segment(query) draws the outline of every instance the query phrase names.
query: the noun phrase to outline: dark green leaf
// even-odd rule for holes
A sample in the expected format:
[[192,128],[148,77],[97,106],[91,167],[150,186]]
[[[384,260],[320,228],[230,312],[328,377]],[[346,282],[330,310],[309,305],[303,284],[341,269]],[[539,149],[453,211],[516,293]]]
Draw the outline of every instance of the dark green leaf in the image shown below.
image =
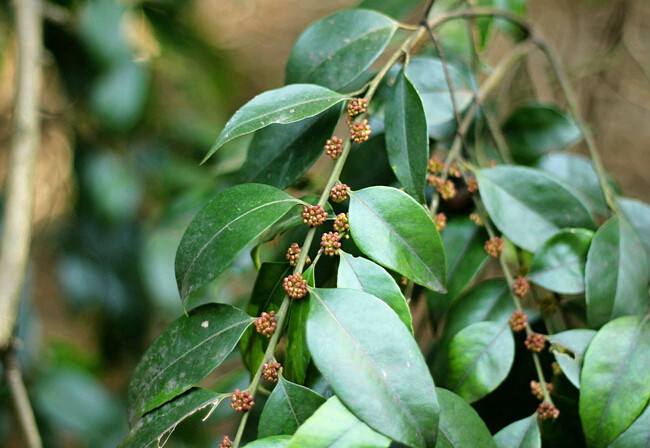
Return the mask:
[[409,307],[399,287],[393,278],[382,268],[376,264],[368,260],[361,257],[355,257],[340,250],[340,260],[337,279],[337,286],[340,288],[347,288],[365,291],[372,295],[381,299],[393,309],[411,332],[413,334],[412,319]]
[[176,278],[182,300],[192,292],[212,280],[229,266],[243,250],[300,201],[277,189],[266,185],[256,184],[241,184],[233,187],[219,194],[200,211],[188,226],[177,250],[175,264]]
[[359,190],[370,186],[381,185],[391,185],[395,180],[394,174],[389,164],[385,146],[385,137],[383,133],[379,135],[375,134],[375,126],[373,126],[373,120],[370,121],[373,131],[369,140],[361,145],[352,145],[350,154],[346,162],[340,177],[341,182],[345,183],[353,190]]
[[254,441],[244,446],[244,448],[284,448],[288,446],[290,440],[290,436],[273,436]]
[[590,326],[596,328],[617,317],[630,314],[642,315],[650,308],[648,293],[648,260],[643,246],[636,233],[627,220],[614,216],[599,228],[594,237],[588,253],[585,276],[586,280],[587,319]]
[[531,281],[549,290],[563,294],[578,294],[584,292],[585,286],[585,267],[588,250],[595,232],[585,229],[569,229],[558,232],[547,240],[536,253],[533,259],[529,274],[527,278]]
[[650,397],[650,328],[649,317],[625,316],[610,322],[603,326],[588,346],[581,375],[581,388],[579,402],[579,412],[588,447],[598,448],[605,447],[627,428],[643,411]]
[[447,387],[469,402],[474,402],[496,389],[506,378],[513,364],[515,351],[514,340],[508,324],[493,322],[479,322],[465,328],[455,335],[450,344],[449,351],[449,369]]
[[628,428],[609,445],[609,448],[650,448],[650,406],[646,406],[645,410],[641,414]]
[[594,228],[595,224],[589,212],[580,201],[561,183],[542,171],[518,166],[500,166],[494,168],[484,169],[476,172],[481,195],[491,219],[501,232],[514,243],[524,249],[534,252],[550,237],[561,229],[577,227]]
[[271,125],[256,132],[250,144],[245,162],[241,169],[242,176],[249,182],[257,182],[274,186],[280,189],[284,189],[290,186],[304,174],[316,161],[322,155],[325,142],[331,137],[339,119],[341,111],[340,107],[334,107],[318,115],[295,123]]
[[644,246],[649,260],[650,262],[650,206],[643,202],[628,198],[618,198],[616,202],[619,209],[620,214],[625,217],[631,226],[636,232]]
[[376,12],[365,10],[349,10],[336,13],[312,24],[303,32],[294,46],[286,66],[286,84],[311,82],[336,90],[341,89],[363,73],[384,50],[397,28],[397,23],[388,17]]
[[423,208],[411,197],[405,193],[394,188],[386,187],[370,187],[351,194],[349,214],[351,233],[355,243],[364,253],[376,262],[405,276],[417,283],[437,291],[444,291],[445,267],[445,257],[440,236],[432,220]]
[[446,309],[475,277],[480,272],[488,257],[484,250],[484,244],[488,237],[484,229],[475,225],[468,217],[456,217],[449,220],[444,230],[440,233],[445,251],[446,259],[446,270],[447,274],[446,285],[447,293],[431,293],[431,298],[435,300],[442,309]]
[[507,426],[494,435],[494,440],[498,448],[541,448],[542,444],[541,437],[537,420],[537,415],[536,413],[528,417],[517,421]]
[[390,444],[390,440],[374,431],[356,417],[341,403],[337,397],[333,396],[324,404],[299,428],[290,441],[287,448],[332,448],[336,447],[355,448],[387,448]]
[[147,351],[136,368],[129,386],[128,397],[129,418],[131,422],[141,415],[159,406],[192,387],[204,378],[222,362],[237,344],[243,332],[254,320],[233,306],[225,304],[211,303],[192,310],[188,316],[183,315],[171,324],[154,342]]
[[385,114],[385,135],[389,161],[396,176],[408,193],[421,203],[425,202],[424,192],[426,181],[426,169],[429,152],[429,142],[427,130],[427,124],[422,103],[417,91],[402,69],[397,77],[393,90],[392,96],[386,105]]
[[418,0],[401,0],[399,3],[392,0],[363,0],[358,6],[358,8],[372,9],[398,19],[407,17],[410,11],[421,2]]
[[269,397],[265,405],[260,418],[258,433],[258,437],[266,437],[276,435],[292,435],[304,421],[308,418],[326,401],[325,398],[310,389],[288,381],[280,376],[280,380]]
[[203,162],[216,152],[222,145],[235,138],[255,131],[271,124],[286,124],[293,123],[318,114],[347,99],[346,96],[320,86],[309,84],[295,84],[265,92],[255,97],[237,111],[224,127],[217,140],[204,158]]
[[445,389],[439,388],[435,388],[439,398],[440,408],[440,419],[438,425],[439,436],[435,446],[437,448],[497,448],[488,429],[480,417],[470,405],[457,395]]
[[[441,139],[447,138],[455,127],[455,116],[441,60],[427,57],[417,57],[411,59],[406,70],[407,75],[419,93],[424,107],[429,134],[432,138]],[[472,101],[474,94],[471,84],[455,66],[449,64],[449,70],[455,92],[455,97],[458,107],[461,112],[467,108]]]
[[597,174],[591,162],[588,158],[577,154],[561,153],[553,153],[545,156],[538,160],[535,166],[562,180],[565,186],[571,190],[593,214],[606,215],[609,210],[602,191]]
[[285,375],[292,381],[299,383],[304,383],[307,368],[311,358],[305,332],[309,311],[309,304],[308,300],[303,299],[301,300],[292,300],[290,319],[287,332],[287,357],[285,363]]
[[348,289],[312,289],[310,293],[310,313],[307,325],[307,339],[314,363],[340,399],[358,417],[375,430],[401,443],[418,446],[433,445],[436,437],[435,425],[438,409],[434,385],[420,351],[412,335],[396,315],[384,302],[365,292]]
[[180,422],[195,413],[209,406],[217,406],[227,395],[213,392],[205,389],[194,388],[148,414],[138,421],[118,448],[157,448],[163,445],[176,427]]
[[582,329],[574,329],[550,335],[549,340],[552,345],[552,352],[562,371],[567,378],[576,388],[580,389],[580,376],[585,352],[589,344],[595,335],[597,331]]
[[561,150],[581,140],[581,132],[577,125],[567,116],[555,108],[550,106],[539,104],[528,104],[518,108],[508,117],[503,126],[503,132],[514,160],[523,164],[530,164],[549,152]]

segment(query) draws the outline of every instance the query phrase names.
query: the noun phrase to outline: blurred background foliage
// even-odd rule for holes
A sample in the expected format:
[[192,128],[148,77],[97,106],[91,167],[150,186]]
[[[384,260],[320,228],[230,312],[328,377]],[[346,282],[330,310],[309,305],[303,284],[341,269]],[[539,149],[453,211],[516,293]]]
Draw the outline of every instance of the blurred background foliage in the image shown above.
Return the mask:
[[[44,43],[46,47],[42,150],[38,160],[34,243],[19,321],[20,357],[46,447],[115,447],[126,432],[125,393],[133,368],[149,344],[182,310],[174,278],[173,261],[177,245],[191,217],[213,194],[241,181],[238,171],[246,155],[247,138],[225,146],[205,166],[198,165],[229,116],[245,101],[263,90],[282,85],[285,62],[295,39],[309,23],[339,9],[356,5],[359,1],[271,0],[52,0],[45,3]],[[628,196],[650,201],[649,181],[650,101],[650,9],[646,1],[529,1],[528,16],[550,39],[564,57],[604,154],[605,163]],[[16,52],[10,1],[0,0],[0,174],[3,183],[10,136]],[[190,306],[211,300],[241,304],[245,301],[254,276],[252,260],[247,254],[209,287],[192,296]],[[218,409],[207,426],[194,417],[173,434],[169,447],[214,447],[239,418],[225,409]],[[558,89],[545,78],[545,70],[531,67],[525,85],[513,79],[502,89],[504,106],[531,90],[541,100],[554,101]],[[21,444],[4,387],[0,385],[0,446],[17,447]],[[364,0],[361,5],[378,9],[405,20],[417,18],[423,1]],[[236,355],[213,375],[224,382],[215,389],[227,391],[245,384],[247,377]],[[295,185],[293,193],[303,195],[324,176],[317,166]],[[460,33],[450,26],[444,35],[445,45],[462,57],[465,51]],[[500,36],[486,37],[486,54],[499,55]],[[281,257],[281,244],[268,248],[268,258]]]

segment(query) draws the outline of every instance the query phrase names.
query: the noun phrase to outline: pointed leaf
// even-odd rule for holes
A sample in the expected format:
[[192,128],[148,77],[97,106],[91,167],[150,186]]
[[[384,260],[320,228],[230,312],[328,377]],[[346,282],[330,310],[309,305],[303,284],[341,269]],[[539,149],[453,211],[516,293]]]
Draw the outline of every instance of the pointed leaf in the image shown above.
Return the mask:
[[193,388],[145,416],[135,424],[125,439],[120,444],[117,448],[160,448],[179,423],[193,414],[209,406],[215,406],[228,395],[226,394],[219,394],[205,389]]
[[412,334],[413,333],[412,318],[408,305],[399,287],[393,278],[382,268],[376,264],[362,257],[355,257],[340,250],[340,261],[338,270],[337,285],[340,288],[344,288],[355,289],[367,292],[382,300],[393,309]]
[[286,124],[293,123],[318,114],[347,99],[346,96],[320,86],[309,84],[294,84],[277,89],[265,92],[255,97],[239,109],[227,123],[214,144],[203,160],[204,162],[226,143],[235,138],[255,131],[271,124]]
[[310,293],[310,313],[307,325],[307,339],[314,363],[343,403],[359,418],[375,430],[401,443],[418,446],[433,445],[436,437],[435,426],[438,410],[434,385],[420,351],[412,335],[396,315],[384,302],[365,292],[348,289],[312,289]]
[[625,217],[631,226],[636,232],[644,247],[649,261],[650,261],[650,205],[640,201],[628,198],[618,198],[616,202],[621,216]]
[[552,345],[552,352],[562,371],[567,378],[576,388],[580,389],[580,375],[583,363],[585,353],[590,342],[596,334],[596,330],[574,329],[550,335],[549,340]]
[[332,448],[336,447],[355,448],[386,448],[391,444],[390,440],[374,431],[356,417],[341,403],[337,397],[333,396],[324,404],[302,425],[291,439],[287,448]]
[[518,166],[501,166],[482,170],[476,172],[482,199],[493,222],[505,236],[518,246],[534,253],[548,238],[563,228],[581,227],[590,229],[596,227],[593,219],[582,203],[560,182],[541,171]]
[[618,437],[612,443],[608,448],[650,448],[650,404],[637,419]]
[[440,408],[440,419],[438,425],[439,436],[435,446],[437,448],[497,448],[488,429],[482,419],[470,405],[457,395],[443,388],[435,388],[439,398]]
[[402,70],[399,74],[393,87],[393,92],[392,96],[386,105],[385,114],[385,135],[389,161],[396,176],[408,193],[421,203],[425,202],[424,192],[426,181],[426,169],[429,152],[429,142],[427,130],[427,125],[422,102],[416,89]]
[[579,402],[579,412],[588,447],[598,448],[605,447],[627,428],[643,412],[650,397],[650,326],[649,317],[625,316],[610,322],[603,326],[590,343],[585,356],[581,377],[581,386]]
[[594,231],[583,229],[567,229],[559,232],[548,239],[536,252],[527,279],[549,290],[563,294],[578,294],[584,292],[585,286],[585,265],[590,244],[594,235]]
[[440,236],[432,220],[423,208],[411,197],[403,192],[391,187],[370,187],[351,194],[349,214],[351,233],[355,243],[368,257],[383,266],[393,270],[430,289],[438,291],[444,290],[445,268],[445,257]]
[[291,435],[326,401],[324,397],[307,388],[291,382],[281,377],[266,403],[262,412],[259,423],[258,437],[266,437],[276,435]]
[[542,448],[541,437],[536,413],[531,416],[515,422],[507,426],[494,435],[494,440],[498,448]]
[[632,227],[628,224],[627,220],[614,216],[599,228],[593,239],[587,256],[586,273],[586,285],[587,319],[590,326],[596,328],[617,317],[630,314],[642,315],[650,309],[650,301],[648,295],[648,260],[642,244]]
[[304,174],[316,161],[322,154],[325,141],[332,136],[341,113],[341,107],[334,107],[318,115],[290,124],[275,124],[259,130],[255,134],[250,144],[245,162],[241,169],[242,176],[249,182],[257,182],[274,186],[280,189],[284,189],[290,186]]
[[130,421],[170,400],[201,381],[224,360],[237,344],[242,334],[254,319],[232,306],[226,304],[212,303],[193,309],[188,316],[183,315],[175,321],[154,341],[137,366],[130,384],[128,394],[128,404]]
[[493,322],[479,322],[465,328],[455,335],[451,342],[449,350],[449,371],[447,383],[448,388],[456,393],[470,403],[478,400],[493,391],[505,380],[513,364],[515,351],[513,335],[508,324]]
[[233,187],[219,194],[200,211],[188,226],[177,250],[175,264],[176,278],[182,300],[192,292],[212,280],[226,269],[246,247],[256,240],[262,233],[280,219],[290,209],[300,201],[273,187],[259,184],[241,184]]
[[383,52],[397,28],[397,23],[388,17],[373,11],[356,9],[338,12],[312,24],[303,32],[294,46],[286,66],[286,83],[313,83],[337,90],[347,85],[365,71]]

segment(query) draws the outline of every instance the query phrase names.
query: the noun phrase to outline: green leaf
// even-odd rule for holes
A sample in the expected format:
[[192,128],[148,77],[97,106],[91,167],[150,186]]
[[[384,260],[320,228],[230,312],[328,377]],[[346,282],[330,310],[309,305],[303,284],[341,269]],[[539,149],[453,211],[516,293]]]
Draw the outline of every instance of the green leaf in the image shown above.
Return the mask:
[[456,217],[449,220],[444,230],[440,233],[445,251],[447,276],[446,281],[447,293],[430,293],[431,299],[436,301],[439,307],[446,309],[458,296],[471,281],[479,274],[488,258],[484,250],[484,244],[488,237],[483,227],[478,227],[467,217]]
[[514,160],[519,163],[530,164],[547,153],[564,149],[581,140],[581,134],[580,130],[573,120],[552,106],[540,104],[527,104],[516,109],[507,119],[503,125],[503,132]]
[[361,257],[355,257],[340,250],[340,260],[337,279],[337,287],[342,288],[356,289],[367,292],[382,300],[391,307],[408,328],[411,333],[413,333],[412,318],[408,305],[399,287],[391,275],[378,265],[368,260]]
[[437,291],[444,291],[445,267],[445,257],[440,236],[432,220],[423,208],[411,197],[403,192],[391,187],[370,187],[351,194],[349,213],[351,233],[355,243],[367,256],[384,267],[391,269],[428,288]]
[[596,334],[596,330],[574,329],[550,335],[549,340],[552,345],[552,352],[562,371],[567,378],[576,388],[580,389],[580,376],[585,352],[590,342]]
[[[411,59],[406,70],[407,75],[419,93],[424,107],[429,134],[433,138],[438,140],[446,138],[452,133],[456,126],[455,121],[455,115],[443,66],[440,60],[428,57],[416,57]],[[453,64],[449,64],[448,66],[455,92],[455,98],[460,112],[464,111],[472,102],[474,95],[474,91],[470,83]]]
[[648,259],[650,262],[650,206],[643,202],[628,198],[617,198],[616,202],[621,216],[625,217],[631,226],[636,232],[642,243],[645,248]]
[[261,439],[252,442],[244,446],[244,448],[285,448],[289,445],[290,437],[286,436],[282,436],[274,436]]
[[436,437],[435,424],[438,412],[435,388],[419,348],[409,331],[390,308],[379,299],[365,292],[348,289],[311,289],[310,294],[310,313],[307,325],[307,339],[314,363],[343,403],[359,418],[375,430],[401,443],[418,446],[433,446]]
[[563,294],[578,294],[584,292],[585,286],[585,267],[588,251],[595,232],[584,229],[567,229],[559,232],[549,238],[534,255],[529,275],[526,277],[531,281],[551,291]]
[[[284,289],[282,285],[284,278],[292,272],[292,269],[288,263],[272,263],[268,262],[262,264],[257,276],[246,312],[252,316],[260,316],[262,312],[278,311],[285,295]],[[258,333],[254,327],[249,327],[242,336],[240,342],[240,346],[244,363],[252,376],[263,360],[266,347],[268,342],[268,338]]]
[[131,422],[141,415],[159,406],[192,387],[203,379],[223,361],[237,344],[243,332],[253,322],[252,318],[231,305],[212,303],[193,309],[188,316],[183,315],[175,321],[154,341],[136,367],[129,387],[128,398],[129,418]]
[[517,421],[507,426],[494,435],[494,440],[498,448],[541,448],[542,446],[540,431],[538,426],[536,413],[528,417]]
[[649,316],[624,316],[608,323],[601,328],[588,346],[581,375],[581,388],[579,400],[579,412],[588,447],[596,448],[605,447],[627,428],[645,408],[650,396],[650,356],[650,329]]
[[645,410],[641,414],[628,428],[609,445],[609,448],[650,448],[650,406],[646,406]]
[[340,117],[341,111],[340,107],[334,107],[318,115],[290,124],[275,124],[259,130],[255,134],[250,144],[245,162],[241,169],[242,177],[251,182],[257,182],[274,186],[280,189],[284,189],[290,186],[304,174],[316,161],[322,155],[324,145],[327,139],[331,138]]
[[501,166],[482,170],[476,172],[482,199],[493,222],[505,236],[518,246],[534,253],[547,239],[563,228],[594,228],[595,224],[589,212],[580,201],[561,183],[542,171],[518,166]]
[[436,388],[440,405],[440,419],[438,425],[439,436],[435,446],[437,448],[496,448],[494,441],[488,429],[482,419],[470,405],[457,395],[445,389],[440,388]]
[[356,417],[341,403],[337,397],[333,396],[324,404],[299,428],[290,441],[287,448],[332,448],[336,447],[355,448],[386,448],[391,444],[390,440],[374,431]]
[[383,52],[397,28],[397,23],[387,16],[373,11],[356,9],[338,12],[312,24],[303,32],[294,46],[286,66],[286,83],[313,83],[337,90],[347,85],[364,72]]
[[255,97],[239,109],[227,123],[214,144],[201,163],[203,163],[227,142],[237,137],[251,133],[266,126],[274,124],[286,124],[293,123],[318,114],[349,98],[344,95],[320,86],[309,84],[295,84],[265,92]]
[[249,244],[253,242],[266,230],[282,217],[290,209],[300,201],[273,187],[259,184],[241,184],[220,193],[205,206],[194,218],[185,232],[176,253],[175,268],[176,278],[182,301],[193,291],[208,283],[225,270]]
[[625,219],[614,216],[599,228],[594,237],[587,256],[586,273],[586,287],[587,319],[590,326],[596,328],[617,317],[630,314],[642,315],[650,308],[648,293],[648,259],[642,244],[634,230]]
[[416,89],[402,70],[397,77],[393,90],[393,94],[386,105],[385,114],[385,135],[389,161],[396,176],[408,193],[421,203],[425,202],[424,190],[426,183],[426,170],[429,151],[429,143],[426,120],[423,105]]
[[285,362],[285,375],[291,380],[297,383],[304,383],[307,369],[311,357],[306,337],[306,326],[309,313],[309,304],[308,300],[303,299],[301,300],[292,300],[290,319],[287,332],[287,356]]
[[157,448],[163,445],[179,423],[195,413],[209,406],[217,406],[228,394],[219,394],[205,389],[193,388],[145,416],[135,424],[128,435],[117,448]]
[[410,11],[421,2],[418,0],[402,0],[399,2],[395,2],[392,0],[363,0],[358,6],[358,8],[372,9],[398,19],[408,17]]
[[267,401],[262,412],[259,423],[258,437],[266,437],[276,435],[291,435],[326,401],[324,397],[307,388],[291,382],[281,376],[279,381]]
[[465,328],[455,335],[450,344],[449,351],[449,370],[447,384],[448,388],[456,393],[470,403],[478,400],[496,389],[506,378],[513,364],[515,351],[513,335],[508,324],[493,322],[479,322]]
[[606,216],[609,211],[597,174],[590,160],[583,156],[575,154],[563,153],[553,153],[540,158],[535,165],[537,168],[547,172],[553,176],[562,180],[565,186],[571,190],[574,195],[580,199],[585,206],[589,209],[591,213]]

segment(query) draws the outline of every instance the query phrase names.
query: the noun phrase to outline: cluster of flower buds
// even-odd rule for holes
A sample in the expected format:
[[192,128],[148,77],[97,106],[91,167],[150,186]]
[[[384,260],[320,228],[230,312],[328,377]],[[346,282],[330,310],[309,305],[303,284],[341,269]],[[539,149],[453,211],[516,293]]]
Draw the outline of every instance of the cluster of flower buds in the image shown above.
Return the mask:
[[477,193],[478,191],[478,183],[476,179],[477,178],[471,177],[467,180],[467,189],[469,193]]
[[446,226],[447,220],[447,216],[443,213],[437,213],[434,219],[434,223],[438,232],[442,231]]
[[288,296],[294,299],[300,299],[304,297],[307,293],[307,281],[303,277],[301,273],[297,273],[288,276],[283,279],[283,287],[285,291]]
[[281,364],[276,362],[271,362],[263,364],[263,369],[262,376],[264,380],[271,382],[277,382],[279,373],[278,373],[281,368]]
[[[297,266],[298,261],[301,251],[300,246],[296,243],[292,243],[290,247],[287,250],[285,257],[289,262],[289,264],[293,267]],[[309,256],[307,256],[305,262],[308,265],[311,261]]]
[[368,101],[364,98],[358,98],[349,102],[347,106],[348,116],[352,118],[356,116],[366,112],[368,105]]
[[232,448],[232,443],[227,435],[224,435],[222,439],[221,444],[217,447],[220,448]]
[[514,283],[513,287],[513,291],[518,297],[523,298],[529,293],[530,289],[530,283],[526,278],[522,276],[518,276]]
[[321,240],[321,246],[324,254],[329,256],[333,256],[338,254],[338,250],[341,246],[340,240],[340,233],[336,232],[323,233]]
[[349,195],[348,194],[349,187],[345,184],[339,184],[332,187],[330,195],[330,199],[334,202],[338,203],[348,199]]
[[427,170],[431,173],[435,175],[440,174],[444,171],[445,165],[437,156],[434,156],[428,161]]
[[323,208],[322,206],[318,205],[311,206],[309,205],[303,205],[301,215],[304,223],[311,227],[319,226],[325,222],[327,218],[328,214]]
[[493,237],[486,241],[484,248],[485,252],[491,257],[498,258],[501,254],[503,250],[504,246],[504,240],[499,237]]
[[360,144],[368,140],[371,134],[371,129],[367,119],[360,120],[362,121],[352,123],[350,130],[350,139],[356,143]]
[[546,340],[544,335],[538,333],[530,333],[525,341],[525,345],[528,350],[535,352],[541,352],[545,348]]
[[514,311],[509,321],[511,327],[514,332],[519,332],[525,329],[527,321],[527,316],[524,312],[518,311]]
[[338,214],[334,222],[333,227],[336,232],[342,233],[348,231],[350,227],[349,226],[349,215],[346,213],[341,213],[339,214]]
[[275,311],[270,311],[269,313],[263,312],[260,317],[256,320],[254,324],[257,332],[261,334],[270,338],[274,332],[277,326],[275,315]]
[[240,391],[240,389],[235,389],[231,398],[231,402],[230,407],[238,412],[242,412],[249,411],[255,404],[252,397],[248,391]]
[[[540,382],[532,380],[530,383],[531,393],[533,395],[538,399],[541,400],[543,399],[543,391]],[[550,383],[546,383],[546,387],[548,394],[552,393],[554,389],[554,385]]]
[[448,180],[444,181],[441,177],[433,176],[433,175],[428,177],[428,183],[434,187],[440,195],[443,200],[448,200],[454,198],[456,195],[456,190],[454,182],[452,180]]
[[457,178],[460,178],[462,175],[459,168],[457,163],[453,162],[450,166],[448,172],[449,176]]
[[481,218],[479,214],[474,212],[469,215],[469,218],[478,226],[484,226],[483,220]]
[[543,402],[538,406],[537,413],[540,420],[557,419],[559,415],[559,410],[554,406],[549,403]]
[[324,147],[325,153],[329,156],[334,160],[336,160],[342,151],[343,140],[335,136],[333,136],[327,140]]

